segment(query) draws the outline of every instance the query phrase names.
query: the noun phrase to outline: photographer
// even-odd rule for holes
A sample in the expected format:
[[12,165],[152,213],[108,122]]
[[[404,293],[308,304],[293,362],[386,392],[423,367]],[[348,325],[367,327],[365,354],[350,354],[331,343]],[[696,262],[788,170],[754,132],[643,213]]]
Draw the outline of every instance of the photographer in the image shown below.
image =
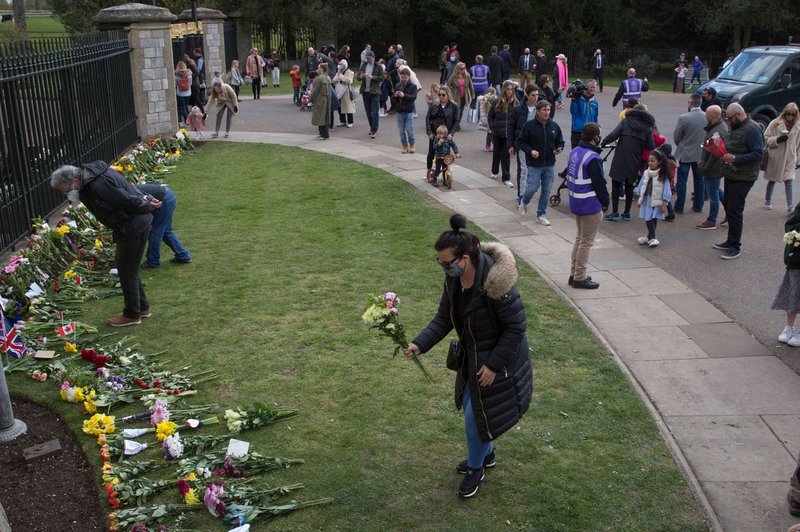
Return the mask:
[[581,134],[586,124],[598,122],[599,105],[595,96],[597,85],[596,80],[590,80],[585,84],[579,80],[576,80],[567,91],[567,96],[573,100],[570,105],[571,121],[571,148],[574,149],[579,143],[581,139]]

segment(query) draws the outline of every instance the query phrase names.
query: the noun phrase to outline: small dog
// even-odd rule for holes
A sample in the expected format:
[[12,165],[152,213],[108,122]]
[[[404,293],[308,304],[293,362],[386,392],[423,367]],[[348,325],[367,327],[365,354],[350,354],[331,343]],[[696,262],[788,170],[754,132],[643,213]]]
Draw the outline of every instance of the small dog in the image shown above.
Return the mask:
[[193,106],[191,109],[186,121],[187,126],[192,128],[197,133],[198,139],[202,140],[204,137],[202,130],[204,129],[205,125],[205,120],[202,112],[197,106]]

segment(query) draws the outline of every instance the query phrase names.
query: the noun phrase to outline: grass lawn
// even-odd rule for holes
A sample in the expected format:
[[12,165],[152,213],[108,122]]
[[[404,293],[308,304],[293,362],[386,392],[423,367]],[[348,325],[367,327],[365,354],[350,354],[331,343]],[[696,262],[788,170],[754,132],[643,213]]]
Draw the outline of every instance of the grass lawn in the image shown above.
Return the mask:
[[[534,366],[535,394],[533,405],[520,424],[496,441],[498,466],[489,472],[475,499],[458,500],[456,464],[465,457],[463,419],[453,408],[452,374],[445,367],[446,341],[423,358],[436,381],[429,385],[409,360],[391,358],[391,345],[360,321],[369,292],[392,289],[404,300],[401,316],[411,337],[434,315],[444,276],[434,259],[433,243],[451,214],[408,184],[380,170],[329,155],[276,146],[235,143],[209,143],[181,163],[167,181],[179,197],[174,227],[195,258],[191,266],[170,265],[143,273],[154,316],[132,332],[145,352],[160,352],[169,368],[191,363],[193,370],[216,368],[222,375],[220,382],[204,384],[194,403],[216,402],[227,407],[256,400],[300,409],[300,418],[242,434],[261,454],[305,458],[307,464],[270,475],[270,486],[302,481],[307,487],[297,499],[336,498],[335,504],[300,511],[275,523],[280,529],[305,530],[451,529],[456,530],[706,530],[700,512],[649,414],[604,348],[573,312],[528,265],[521,264],[520,288],[527,311]],[[10,380],[11,391],[54,405],[78,428],[76,406],[58,401],[54,384],[37,384],[16,374]],[[121,309],[121,299],[94,301],[83,321],[98,324]],[[193,526],[199,530],[224,530],[199,511]],[[95,459],[94,440],[82,437]]]
[[[28,32],[30,37],[57,37],[69,35],[67,31],[61,22],[56,17],[48,16],[30,16],[29,14],[26,18]],[[14,23],[11,21],[0,23],[0,40],[11,38],[16,35],[14,28]]]

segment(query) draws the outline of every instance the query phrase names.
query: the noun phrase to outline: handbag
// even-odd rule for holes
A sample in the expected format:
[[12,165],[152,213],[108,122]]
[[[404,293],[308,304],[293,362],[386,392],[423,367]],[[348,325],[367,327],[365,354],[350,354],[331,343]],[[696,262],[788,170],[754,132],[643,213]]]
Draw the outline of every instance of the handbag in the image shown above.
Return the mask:
[[351,88],[350,92],[351,100],[354,101],[358,98],[359,94],[358,90],[353,88]]
[[765,149],[763,157],[760,166],[760,170],[762,171],[766,171],[768,166],[769,158],[769,153],[770,153],[769,149]]
[[446,359],[446,367],[451,370],[456,371],[460,370],[464,362],[465,354],[460,347],[459,340],[455,339],[451,340]]

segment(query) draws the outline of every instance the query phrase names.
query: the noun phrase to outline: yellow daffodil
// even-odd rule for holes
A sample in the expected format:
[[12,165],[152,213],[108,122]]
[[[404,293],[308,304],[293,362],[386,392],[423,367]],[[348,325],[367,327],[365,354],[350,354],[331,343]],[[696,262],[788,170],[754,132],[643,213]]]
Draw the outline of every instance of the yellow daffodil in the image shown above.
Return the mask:
[[77,351],[77,344],[66,342],[64,347],[64,351],[67,353],[76,353]]
[[126,165],[125,170],[127,172],[132,172],[133,170],[133,169],[132,165]]
[[181,156],[181,152],[180,150],[176,150],[174,154],[175,157],[179,157]]
[[70,232],[70,228],[68,225],[64,224],[59,226],[54,230],[60,237],[62,237]]
[[93,415],[90,419],[83,422],[83,432],[89,434],[97,435],[113,433],[116,429],[114,424],[115,420],[115,416],[109,416],[98,413]]
[[123,168],[121,165],[117,164],[118,165],[112,165],[112,168],[115,170],[119,172],[122,172]]
[[77,274],[74,270],[69,269],[71,270],[66,271],[64,275],[65,280],[69,280],[74,278],[78,275]]
[[97,410],[93,400],[91,397],[86,397],[83,404],[84,404],[84,409],[85,409],[87,413],[93,414],[97,412]]
[[102,241],[98,239],[96,239],[94,243],[94,249],[101,249],[104,247]]
[[158,441],[162,441],[173,434],[177,428],[177,424],[168,420],[166,420],[161,422],[156,425],[156,437]]
[[197,479],[197,476],[195,472],[192,472],[190,473],[183,478],[188,481],[192,481]]

